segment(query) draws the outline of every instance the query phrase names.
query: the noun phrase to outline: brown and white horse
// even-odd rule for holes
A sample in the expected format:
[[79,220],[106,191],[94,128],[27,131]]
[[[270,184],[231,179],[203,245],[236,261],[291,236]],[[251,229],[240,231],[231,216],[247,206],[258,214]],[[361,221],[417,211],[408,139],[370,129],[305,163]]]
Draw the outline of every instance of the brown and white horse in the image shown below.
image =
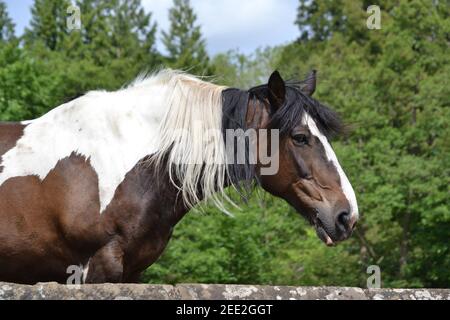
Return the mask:
[[[168,242],[174,227],[193,206],[206,197],[222,208],[227,198],[223,193],[227,186],[241,187],[255,181],[269,192],[286,200],[315,226],[319,238],[329,245],[348,238],[358,217],[358,210],[354,192],[328,141],[329,136],[340,131],[340,122],[336,114],[310,97],[315,89],[315,72],[304,82],[287,85],[276,71],[272,74],[267,84],[246,91],[218,86],[180,72],[165,70],[136,81],[127,87],[115,92],[95,91],[64,104],[34,120],[17,123],[0,123],[0,281],[31,283],[46,281],[66,282],[68,266],[80,266],[82,281],[88,283],[111,282],[137,282],[141,272],[158,259]],[[261,146],[267,146],[271,151],[266,153],[275,165],[262,160]],[[254,162],[250,161],[250,148],[258,142],[258,151]],[[232,147],[228,153],[228,145],[236,145],[244,140],[244,150]],[[256,140],[247,135],[249,129],[256,130]],[[239,130],[246,135],[228,135]],[[264,135],[269,130],[277,135]],[[263,172],[271,166],[276,170]]]

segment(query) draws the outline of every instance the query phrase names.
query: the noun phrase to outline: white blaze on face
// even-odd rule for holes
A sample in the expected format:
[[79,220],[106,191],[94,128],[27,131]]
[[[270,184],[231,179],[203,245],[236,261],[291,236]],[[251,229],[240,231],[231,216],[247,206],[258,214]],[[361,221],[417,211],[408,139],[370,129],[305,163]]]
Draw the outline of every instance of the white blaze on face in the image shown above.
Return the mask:
[[340,178],[341,188],[349,203],[351,212],[351,216],[353,219],[357,219],[359,215],[357,203],[355,194],[353,189],[345,173],[340,165],[335,153],[327,139],[320,131],[317,126],[315,122],[310,115],[305,112],[303,119],[303,124],[308,127],[312,135],[316,136],[319,139],[323,146],[328,160],[332,162],[336,168]]

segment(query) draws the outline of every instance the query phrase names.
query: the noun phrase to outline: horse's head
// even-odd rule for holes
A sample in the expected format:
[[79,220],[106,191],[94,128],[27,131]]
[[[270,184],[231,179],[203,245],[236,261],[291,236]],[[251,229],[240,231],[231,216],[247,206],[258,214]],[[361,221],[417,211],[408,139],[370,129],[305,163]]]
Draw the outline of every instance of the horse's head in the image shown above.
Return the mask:
[[[250,95],[247,118],[247,123],[254,126],[258,123],[258,128],[279,129],[278,148],[278,169],[275,174],[266,175],[261,173],[262,164],[256,167],[256,173],[262,187],[267,191],[284,199],[315,226],[319,238],[329,245],[346,239],[350,236],[358,218],[358,210],[355,194],[349,181],[340,165],[328,140],[331,135],[338,133],[341,128],[341,123],[337,114],[310,97],[315,90],[316,80],[314,70],[304,82],[290,85],[285,83],[279,73],[275,71],[271,76],[267,85],[256,87],[250,90]],[[269,145],[273,145],[274,141],[267,141]]]

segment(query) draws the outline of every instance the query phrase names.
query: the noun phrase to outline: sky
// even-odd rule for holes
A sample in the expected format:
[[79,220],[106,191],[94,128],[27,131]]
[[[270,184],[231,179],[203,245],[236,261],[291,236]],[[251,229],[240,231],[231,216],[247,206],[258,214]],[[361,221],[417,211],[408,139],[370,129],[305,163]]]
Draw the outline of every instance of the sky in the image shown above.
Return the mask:
[[[208,52],[212,55],[232,49],[237,49],[243,53],[249,54],[259,47],[274,46],[288,43],[296,39],[299,33],[297,28],[294,24],[298,0],[190,0],[198,17],[198,22],[202,27],[202,32],[207,44]],[[157,22],[159,30],[157,48],[164,53],[164,48],[160,39],[162,30],[167,30],[169,26],[168,11],[172,4],[172,0],[141,0],[146,11],[153,12],[153,17]],[[16,25],[16,34],[20,35],[28,24],[31,16],[30,9],[34,0],[5,0],[9,13]]]

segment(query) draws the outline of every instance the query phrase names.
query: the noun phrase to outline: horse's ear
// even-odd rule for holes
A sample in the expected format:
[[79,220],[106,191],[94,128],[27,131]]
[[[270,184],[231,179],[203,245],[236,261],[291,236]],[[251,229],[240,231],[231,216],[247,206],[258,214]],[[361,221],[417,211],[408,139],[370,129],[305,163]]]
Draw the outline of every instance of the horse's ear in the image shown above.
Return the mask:
[[284,103],[285,102],[286,88],[285,83],[278,71],[274,71],[271,75],[268,82],[268,98],[271,105],[275,110],[275,111],[279,109]]
[[305,80],[301,90],[304,93],[309,96],[312,96],[315,91],[316,87],[316,75],[317,71],[316,70],[312,70],[309,74]]

